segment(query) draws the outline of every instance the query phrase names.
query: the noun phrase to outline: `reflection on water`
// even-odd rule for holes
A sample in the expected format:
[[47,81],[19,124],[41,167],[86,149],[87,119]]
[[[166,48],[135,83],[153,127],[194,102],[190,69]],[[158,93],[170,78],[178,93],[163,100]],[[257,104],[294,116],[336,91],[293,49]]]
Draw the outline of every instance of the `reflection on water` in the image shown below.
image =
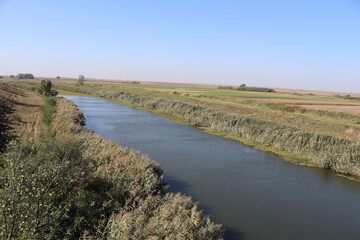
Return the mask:
[[123,146],[139,150],[161,164],[165,171],[164,182],[170,183],[169,191],[182,192],[193,197],[194,201],[199,201],[201,207],[206,214],[210,214],[213,221],[223,224],[227,230],[226,239],[360,239],[360,183],[341,178],[326,170],[295,165],[281,160],[274,155],[251,148],[233,140],[211,135],[191,126],[178,124],[145,111],[95,98],[79,96],[65,96],[77,104],[86,116],[88,127],[105,138],[118,142]]

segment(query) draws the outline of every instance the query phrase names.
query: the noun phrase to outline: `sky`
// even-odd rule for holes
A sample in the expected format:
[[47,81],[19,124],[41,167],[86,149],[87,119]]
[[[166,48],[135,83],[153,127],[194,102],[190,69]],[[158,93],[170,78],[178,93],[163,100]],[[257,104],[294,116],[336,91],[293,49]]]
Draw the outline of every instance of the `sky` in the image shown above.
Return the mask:
[[66,0],[58,1],[36,0],[0,0],[0,76],[21,73],[32,73],[36,76],[53,77],[57,76],[76,77],[81,74],[88,78],[195,83],[206,83],[224,85],[239,85],[244,83],[250,86],[360,93],[360,0],[305,0],[299,1],[277,0],[137,0]]

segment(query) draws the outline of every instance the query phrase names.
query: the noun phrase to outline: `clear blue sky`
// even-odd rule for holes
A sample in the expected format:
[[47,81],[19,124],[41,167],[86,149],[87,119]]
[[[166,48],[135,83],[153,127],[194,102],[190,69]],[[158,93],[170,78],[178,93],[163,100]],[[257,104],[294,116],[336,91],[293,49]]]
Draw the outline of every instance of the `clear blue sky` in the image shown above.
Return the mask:
[[360,93],[360,0],[304,0],[298,1],[282,0],[246,0],[242,1],[218,0],[129,0],[125,1],[75,0],[48,1],[32,0],[0,0],[0,74],[5,75],[30,72],[37,76],[61,76],[76,77],[81,74],[87,77],[132,80],[229,84],[238,85],[244,82],[248,85],[300,89],[313,89]]

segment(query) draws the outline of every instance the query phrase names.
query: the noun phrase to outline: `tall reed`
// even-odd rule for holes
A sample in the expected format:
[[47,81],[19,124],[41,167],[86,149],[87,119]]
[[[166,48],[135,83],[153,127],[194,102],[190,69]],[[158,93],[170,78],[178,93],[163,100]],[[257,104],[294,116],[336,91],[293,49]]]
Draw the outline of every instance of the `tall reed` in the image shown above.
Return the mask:
[[185,119],[190,123],[197,126],[209,127],[217,131],[223,132],[234,136],[244,138],[284,151],[300,155],[310,160],[315,165],[322,168],[326,168],[345,175],[360,177],[360,141],[353,141],[322,134],[306,131],[292,127],[277,124],[273,122],[261,120],[236,114],[227,113],[210,108],[191,104],[161,99],[161,100],[150,99],[119,91],[90,88],[84,88],[65,85],[56,86],[64,90],[82,93],[119,100],[152,110],[158,110]]

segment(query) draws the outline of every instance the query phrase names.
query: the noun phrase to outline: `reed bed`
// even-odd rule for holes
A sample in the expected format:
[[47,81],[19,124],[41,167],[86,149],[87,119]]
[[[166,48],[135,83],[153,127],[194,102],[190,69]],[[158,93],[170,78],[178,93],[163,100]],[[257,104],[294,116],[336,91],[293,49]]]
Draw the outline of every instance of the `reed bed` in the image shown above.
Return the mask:
[[359,141],[340,138],[336,138],[332,136],[310,132],[288,126],[280,125],[273,122],[255,119],[250,117],[245,117],[238,114],[233,114],[227,113],[210,108],[181,102],[165,100],[156,100],[114,90],[110,90],[78,87],[61,85],[57,87],[63,90],[89,94],[121,101],[152,110],[158,110],[171,115],[183,118],[191,124],[203,127],[209,127],[217,131],[226,133],[236,137],[248,139],[279,150],[288,152],[299,155],[310,160],[312,164],[318,167],[330,169],[337,173],[356,177],[360,177],[360,145]]
[[[100,136],[81,126],[84,122],[84,116],[71,101],[62,98],[58,100],[56,116],[54,120],[53,125],[59,136],[74,135],[80,140],[83,154],[85,158],[90,159],[94,170],[93,174],[100,179],[105,179],[109,186],[110,199],[115,197],[122,200],[121,205],[111,206],[112,213],[111,220],[103,222],[98,227],[98,231],[86,233],[87,238],[100,239],[202,239],[222,239],[222,233],[221,226],[213,223],[197,209],[197,205],[188,198],[180,194],[164,193],[164,184],[160,183],[163,173],[161,166],[138,152],[124,148],[111,141],[105,140]],[[151,226],[162,231],[149,230],[143,226]],[[186,238],[171,238],[175,232],[177,236],[186,236]],[[172,209],[182,209],[176,212]],[[180,221],[179,225],[173,224]]]

